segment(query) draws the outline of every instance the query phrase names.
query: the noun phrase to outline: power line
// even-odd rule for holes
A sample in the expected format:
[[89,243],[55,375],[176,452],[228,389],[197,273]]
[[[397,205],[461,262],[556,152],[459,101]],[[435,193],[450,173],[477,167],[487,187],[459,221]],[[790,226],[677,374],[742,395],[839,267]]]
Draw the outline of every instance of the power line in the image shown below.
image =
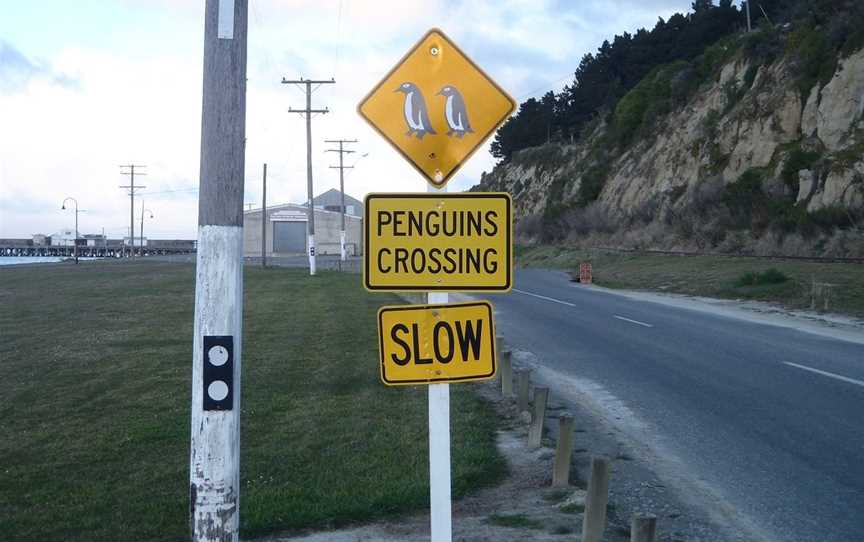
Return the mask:
[[550,82],[544,83],[544,85],[533,90],[527,93],[524,93],[516,98],[521,101],[524,98],[530,97],[535,95],[540,92],[546,90],[546,92],[551,91],[550,87],[555,85],[571,77],[575,77],[575,74],[573,72],[569,72],[569,73],[561,77],[554,81]]
[[[338,75],[339,64],[339,60],[341,45],[341,24],[343,5],[343,0],[339,1],[337,20],[336,41],[336,47],[334,64],[333,75]],[[332,90],[330,94],[330,99],[333,99],[333,95]]]
[[296,109],[289,107],[289,113],[297,113],[305,116],[306,124],[307,150],[307,181],[308,203],[308,216],[307,225],[310,274],[315,275],[314,217],[313,192],[312,159],[311,140],[311,119],[313,114],[327,114],[330,109],[313,109],[311,105],[311,97],[313,92],[323,84],[334,84],[336,79],[324,80],[314,80],[301,78],[297,80],[288,80],[283,77],[282,84],[293,84],[305,86],[306,104],[305,109]]
[[[135,186],[135,168],[146,168],[146,165],[127,164],[129,165],[120,165],[121,171],[121,175],[130,175],[130,185],[121,185],[120,188],[124,188],[129,190],[130,200],[130,226],[129,230],[130,238],[130,249],[131,257],[135,258],[134,243],[134,200],[135,190],[146,188],[146,186]],[[138,176],[146,176],[146,173],[139,172]],[[123,168],[128,168],[128,171],[123,171]]]
[[193,188],[165,190],[152,192],[143,192],[139,195],[153,195],[175,193],[188,193],[200,191],[198,187]]

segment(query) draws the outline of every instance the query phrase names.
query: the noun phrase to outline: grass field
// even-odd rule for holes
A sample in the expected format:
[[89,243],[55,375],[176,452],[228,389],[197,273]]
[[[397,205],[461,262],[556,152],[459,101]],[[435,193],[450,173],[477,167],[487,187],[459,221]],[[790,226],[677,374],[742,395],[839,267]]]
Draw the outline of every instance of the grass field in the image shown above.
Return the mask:
[[[188,536],[188,458],[194,268],[190,265],[149,263],[96,263],[0,269],[0,530],[3,540],[186,540]],[[241,429],[241,532],[245,538],[284,529],[336,526],[421,509],[428,503],[426,388],[385,388],[378,378],[375,312],[380,304],[400,302],[392,296],[364,292],[358,275],[327,273],[312,278],[303,270],[246,268]],[[493,442],[497,421],[491,407],[472,393],[470,385],[452,387],[453,489],[455,496],[502,478],[506,467]]]
[[[598,285],[615,288],[656,290],[717,298],[755,300],[776,302],[790,308],[810,308],[813,281],[832,284],[828,297],[829,311],[864,318],[864,265],[847,263],[825,263],[718,256],[679,256],[588,251],[559,246],[517,247],[516,260],[519,265],[558,268],[576,271],[581,261],[592,261],[594,281]],[[786,281],[746,284],[753,275],[764,276],[772,268],[786,277]],[[817,292],[817,309],[824,310],[826,296]]]

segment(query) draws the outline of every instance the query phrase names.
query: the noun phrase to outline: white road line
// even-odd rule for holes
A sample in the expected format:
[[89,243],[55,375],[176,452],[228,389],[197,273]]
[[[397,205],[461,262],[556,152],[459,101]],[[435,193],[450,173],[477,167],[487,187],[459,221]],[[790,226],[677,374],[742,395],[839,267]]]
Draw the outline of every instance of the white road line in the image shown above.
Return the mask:
[[653,325],[621,316],[617,315],[613,315],[614,318],[642,326],[650,328],[654,327]]
[[[537,298],[556,303],[571,307],[576,307],[576,304],[530,292],[514,288],[512,291]],[[617,315],[613,315],[614,318],[632,323],[638,325],[650,328],[654,327],[654,325]]]
[[526,295],[553,302],[572,307],[578,306],[569,302],[564,301],[541,295],[514,288],[512,291]]
[[790,362],[783,362],[784,364],[804,370],[853,384],[864,387],[864,381],[859,380],[847,377],[833,373],[798,364]]

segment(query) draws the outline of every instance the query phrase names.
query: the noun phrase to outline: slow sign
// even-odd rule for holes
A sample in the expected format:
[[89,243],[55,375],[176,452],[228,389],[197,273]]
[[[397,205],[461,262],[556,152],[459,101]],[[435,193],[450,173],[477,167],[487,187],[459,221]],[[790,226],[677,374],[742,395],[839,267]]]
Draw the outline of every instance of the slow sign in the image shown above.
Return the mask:
[[387,385],[409,385],[491,379],[495,376],[496,366],[495,335],[491,304],[485,301],[464,303],[428,305],[387,306],[381,308],[378,314],[380,366],[382,381]]
[[365,217],[364,284],[368,290],[399,291],[509,291],[512,286],[512,241],[511,237],[512,209],[510,197],[507,193],[456,193],[452,194],[407,193],[403,194],[369,194],[365,200]]

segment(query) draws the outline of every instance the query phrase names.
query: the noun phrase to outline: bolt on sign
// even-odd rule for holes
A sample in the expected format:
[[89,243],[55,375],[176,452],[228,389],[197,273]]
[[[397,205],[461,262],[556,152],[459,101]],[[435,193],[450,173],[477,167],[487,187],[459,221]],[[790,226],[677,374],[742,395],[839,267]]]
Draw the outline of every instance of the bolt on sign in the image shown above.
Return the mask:
[[370,194],[365,199],[364,285],[370,291],[487,291],[506,292],[512,288],[512,203],[508,193],[400,193],[396,194]]
[[495,336],[491,303],[484,301],[475,302],[447,304],[392,306],[383,307],[378,311],[379,345],[381,378],[385,385],[394,386],[493,379],[496,369]]
[[442,187],[460,167],[516,108],[516,102],[491,79],[440,30],[432,28],[358,105],[358,112],[364,118],[432,184]]

